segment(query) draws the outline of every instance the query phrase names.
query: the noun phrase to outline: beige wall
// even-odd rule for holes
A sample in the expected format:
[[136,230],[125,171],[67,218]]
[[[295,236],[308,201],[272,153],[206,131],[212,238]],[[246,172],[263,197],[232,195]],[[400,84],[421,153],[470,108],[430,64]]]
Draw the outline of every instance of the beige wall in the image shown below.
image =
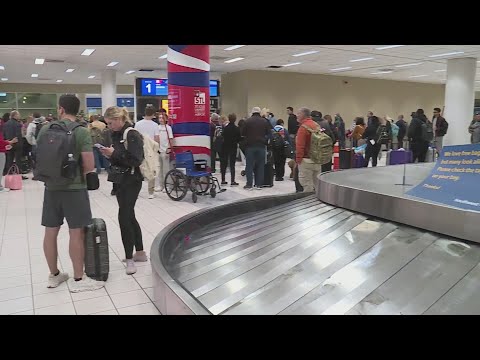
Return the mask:
[[429,116],[435,106],[442,107],[444,100],[444,85],[439,85],[358,78],[343,78],[339,76],[335,76],[267,71],[242,71],[235,73],[222,75],[222,113],[236,112],[239,117],[246,115],[253,106],[267,107],[275,114],[276,118],[287,118],[286,107],[291,105],[295,109],[302,106],[321,111],[324,115],[339,112],[349,126],[356,116],[366,116],[366,111],[371,110],[377,115],[388,115],[394,118],[403,113],[408,121],[410,113],[418,108],[424,108]]

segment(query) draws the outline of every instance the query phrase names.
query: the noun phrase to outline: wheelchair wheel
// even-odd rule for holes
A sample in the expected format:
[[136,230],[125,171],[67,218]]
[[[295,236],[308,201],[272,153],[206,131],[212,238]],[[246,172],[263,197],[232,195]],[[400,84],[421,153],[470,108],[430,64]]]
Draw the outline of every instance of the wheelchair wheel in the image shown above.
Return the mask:
[[192,199],[193,203],[197,203],[198,197],[195,191],[194,193],[193,191],[192,195]]
[[165,178],[165,188],[166,192],[170,199],[176,201],[180,201],[187,195],[188,189],[188,179],[185,174],[175,169],[168,172]]
[[202,195],[207,193],[210,188],[211,184],[211,178],[207,176],[203,176],[194,179],[195,189],[197,194]]
[[210,196],[213,198],[217,197],[216,196],[216,190],[213,186],[210,190]]

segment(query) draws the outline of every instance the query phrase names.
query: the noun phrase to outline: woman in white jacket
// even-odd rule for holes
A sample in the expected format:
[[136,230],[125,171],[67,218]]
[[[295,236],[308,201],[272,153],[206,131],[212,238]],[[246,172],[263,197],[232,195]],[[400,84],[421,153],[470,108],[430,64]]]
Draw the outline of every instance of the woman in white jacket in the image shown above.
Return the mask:
[[159,144],[160,148],[160,171],[156,181],[157,185],[154,191],[161,192],[165,192],[165,179],[166,175],[170,169],[170,156],[171,148],[170,144],[174,145],[173,144],[173,138],[174,140],[172,129],[170,125],[168,125],[168,118],[166,113],[160,113],[159,122],[160,136],[160,140]]

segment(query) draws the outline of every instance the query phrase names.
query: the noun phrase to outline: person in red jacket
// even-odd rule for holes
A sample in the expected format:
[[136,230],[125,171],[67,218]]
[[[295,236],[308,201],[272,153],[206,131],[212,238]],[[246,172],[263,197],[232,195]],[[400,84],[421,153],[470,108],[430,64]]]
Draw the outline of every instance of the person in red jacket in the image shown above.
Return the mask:
[[9,141],[8,140],[4,140],[3,134],[0,130],[0,193],[7,192],[10,190],[5,188],[2,185],[3,170],[5,165],[6,159],[6,152],[12,149],[12,144],[14,144],[19,141],[17,140],[19,139],[15,138]]
[[305,127],[315,131],[321,127],[311,118],[311,111],[307,108],[299,108],[297,115],[297,119],[300,124],[297,134],[296,141],[296,162],[298,166],[299,174],[299,180],[304,189],[304,192],[315,192],[316,179],[321,169],[321,164],[313,163],[310,158],[310,148],[311,134]]

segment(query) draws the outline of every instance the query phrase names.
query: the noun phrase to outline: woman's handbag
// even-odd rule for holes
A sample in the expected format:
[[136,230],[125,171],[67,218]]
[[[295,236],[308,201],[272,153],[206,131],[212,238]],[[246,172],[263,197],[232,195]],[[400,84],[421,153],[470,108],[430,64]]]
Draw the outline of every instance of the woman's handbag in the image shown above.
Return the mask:
[[8,173],[5,177],[5,187],[10,189],[11,190],[21,190],[22,188],[22,176],[18,167],[16,164],[13,164],[8,171]]

